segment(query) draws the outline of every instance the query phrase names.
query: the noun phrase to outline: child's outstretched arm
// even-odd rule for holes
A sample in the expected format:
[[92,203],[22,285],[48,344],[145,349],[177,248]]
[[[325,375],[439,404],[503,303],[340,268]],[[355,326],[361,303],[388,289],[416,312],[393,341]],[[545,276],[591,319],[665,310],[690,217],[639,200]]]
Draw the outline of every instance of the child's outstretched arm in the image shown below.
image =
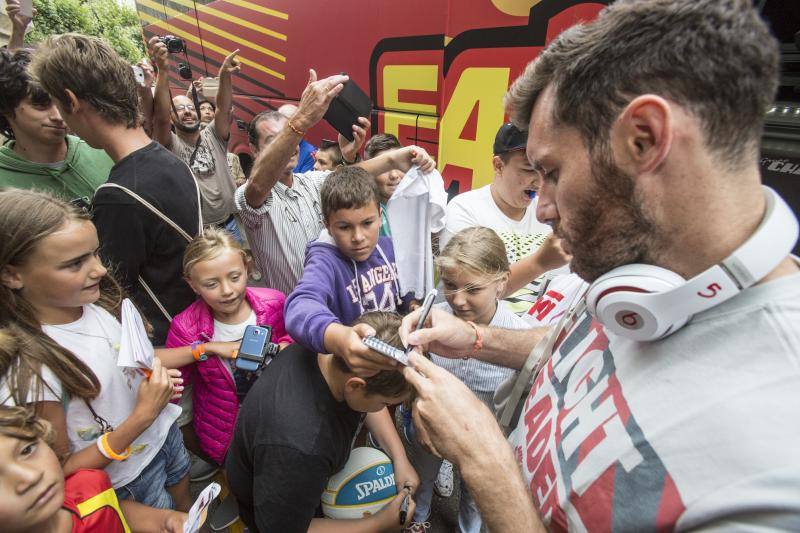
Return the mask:
[[[196,362],[196,358],[192,352],[192,347],[190,343],[189,345],[172,348],[159,348],[155,349],[156,356],[161,359],[164,366],[171,369],[179,368],[190,364]],[[236,341],[230,342],[210,342],[201,344],[205,353],[209,356],[217,356],[226,359],[234,359],[240,343]]]
[[[153,423],[173,396],[173,385],[167,368],[162,365],[159,359],[155,358],[151,378],[140,383],[136,405],[127,419],[106,435],[106,441],[111,450],[120,455]],[[37,402],[37,414],[51,423],[56,434],[55,450],[59,455],[66,458],[63,465],[64,474],[68,475],[80,469],[104,469],[112,461],[105,457],[94,444],[74,453],[70,453],[65,410],[60,402]]]
[[318,353],[330,353],[325,346],[325,332],[329,326],[340,321],[335,313],[337,298],[346,298],[345,287],[338,288],[342,294],[337,294],[336,280],[333,275],[334,269],[323,253],[318,253],[312,249],[307,255],[303,274],[297,285],[287,299],[284,315],[286,330],[293,339]]

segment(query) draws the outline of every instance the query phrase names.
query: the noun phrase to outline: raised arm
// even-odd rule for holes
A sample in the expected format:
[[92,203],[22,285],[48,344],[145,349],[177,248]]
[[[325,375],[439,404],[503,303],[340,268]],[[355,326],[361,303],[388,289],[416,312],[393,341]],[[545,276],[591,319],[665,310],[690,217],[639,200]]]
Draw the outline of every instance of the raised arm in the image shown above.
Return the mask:
[[279,181],[282,172],[297,149],[297,145],[307,130],[321,120],[333,98],[342,90],[344,82],[348,80],[348,76],[336,75],[318,81],[314,69],[310,70],[309,82],[302,95],[298,110],[283,129],[261,149],[254,164],[245,192],[245,199],[251,207],[258,208],[265,202],[275,184]]
[[148,135],[152,138],[153,132],[153,117],[154,99],[152,90],[152,86],[155,79],[155,75],[151,66],[145,61],[140,61],[137,65],[144,73],[144,85],[137,85],[137,91],[139,96],[140,106],[143,116],[143,127]]
[[230,135],[230,131],[232,100],[232,77],[233,73],[239,72],[241,68],[240,61],[235,57],[239,52],[239,48],[226,57],[219,71],[219,86],[216,101],[216,111],[214,120],[216,132],[221,139],[227,141]]
[[[23,47],[25,32],[33,17],[28,17],[20,13],[21,8],[19,0],[6,0],[6,15],[10,18],[12,25],[11,32],[8,43],[8,50],[11,51]],[[33,15],[36,16],[36,10],[33,8]]]
[[378,176],[382,173],[397,169],[407,173],[415,164],[425,173],[432,171],[436,168],[436,162],[429,156],[425,150],[417,146],[412,145],[395,150],[387,151],[371,159],[361,162],[357,165],[365,170],[373,176]]
[[172,142],[171,127],[171,101],[168,72],[169,66],[167,49],[165,44],[158,41],[158,37],[152,37],[148,44],[152,59],[158,69],[152,118],[152,138],[168,149]]

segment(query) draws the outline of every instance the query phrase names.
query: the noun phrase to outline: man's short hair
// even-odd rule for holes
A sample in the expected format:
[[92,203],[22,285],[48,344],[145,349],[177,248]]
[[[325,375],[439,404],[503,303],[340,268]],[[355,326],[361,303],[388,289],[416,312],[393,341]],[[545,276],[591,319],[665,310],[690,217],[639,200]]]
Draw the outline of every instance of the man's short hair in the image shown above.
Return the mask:
[[752,0],[619,0],[603,10],[595,21],[566,30],[551,43],[514,83],[506,96],[507,110],[518,127],[527,129],[534,103],[545,88],[552,85],[555,98],[553,117],[556,123],[577,128],[590,152],[598,150],[607,152],[609,131],[620,112],[635,97],[642,94],[657,94],[685,108],[700,121],[707,147],[734,169],[757,155],[765,114],[776,93],[779,70],[778,44],[754,8]]
[[320,191],[322,213],[326,221],[333,212],[343,209],[358,209],[373,203],[379,207],[381,196],[377,185],[369,173],[360,167],[346,166],[336,170],[326,179]]
[[277,121],[282,121],[287,120],[286,117],[277,111],[273,110],[269,110],[258,113],[250,122],[247,129],[249,143],[257,147],[259,144],[259,135],[257,127],[260,122],[268,120]]
[[35,52],[31,66],[32,71],[43,87],[68,113],[71,109],[65,90],[71,90],[76,97],[89,103],[106,122],[113,124],[123,124],[128,128],[135,128],[141,123],[136,83],[131,66],[104,39],[72,33],[49,37]]
[[[362,315],[354,321],[353,325],[360,324],[366,324],[372,327],[376,332],[376,337],[398,349],[404,349],[399,333],[401,322],[401,316],[395,313],[375,311],[366,313]],[[396,397],[409,394],[412,389],[400,370],[384,370],[371,377],[363,378],[366,383],[366,394],[371,395],[380,395],[388,397]],[[334,360],[339,369],[346,372],[351,372],[345,361],[336,355]]]
[[383,133],[371,137],[366,144],[364,151],[366,159],[371,159],[376,155],[384,151],[403,147],[395,135],[388,133]]
[[331,160],[334,167],[338,166],[343,164],[343,158],[340,147],[338,142],[324,139],[319,143],[318,151],[326,151],[331,156]]
[[0,132],[13,139],[13,132],[6,117],[15,117],[15,110],[26,97],[30,97],[33,103],[38,105],[49,106],[51,102],[50,96],[31,76],[27,70],[33,53],[28,49],[19,49],[11,52],[5,49],[0,49]]

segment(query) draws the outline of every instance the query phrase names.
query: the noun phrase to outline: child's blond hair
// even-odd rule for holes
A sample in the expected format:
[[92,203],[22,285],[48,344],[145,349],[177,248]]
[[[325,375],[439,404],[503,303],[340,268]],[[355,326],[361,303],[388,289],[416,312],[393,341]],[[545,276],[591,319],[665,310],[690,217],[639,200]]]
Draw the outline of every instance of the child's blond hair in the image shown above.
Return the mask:
[[436,265],[441,276],[444,270],[465,269],[484,278],[489,282],[498,281],[510,272],[510,268],[504,243],[493,230],[483,227],[471,227],[462,230],[455,234],[446,245],[436,260]]
[[209,227],[191,241],[184,252],[183,265],[183,271],[184,277],[189,278],[192,269],[197,263],[214,259],[226,251],[234,251],[241,254],[245,267],[248,265],[249,257],[247,253],[229,232],[226,230],[213,227]]

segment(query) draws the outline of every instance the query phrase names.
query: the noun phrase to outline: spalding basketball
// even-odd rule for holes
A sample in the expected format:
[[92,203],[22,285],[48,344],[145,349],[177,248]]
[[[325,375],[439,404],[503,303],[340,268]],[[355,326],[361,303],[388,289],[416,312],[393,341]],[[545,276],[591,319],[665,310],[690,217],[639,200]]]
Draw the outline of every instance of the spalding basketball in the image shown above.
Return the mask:
[[330,478],[321,499],[323,512],[326,517],[336,519],[359,519],[367,515],[375,514],[388,504],[397,493],[392,462],[383,452],[368,446],[353,449],[347,462],[341,471]]

